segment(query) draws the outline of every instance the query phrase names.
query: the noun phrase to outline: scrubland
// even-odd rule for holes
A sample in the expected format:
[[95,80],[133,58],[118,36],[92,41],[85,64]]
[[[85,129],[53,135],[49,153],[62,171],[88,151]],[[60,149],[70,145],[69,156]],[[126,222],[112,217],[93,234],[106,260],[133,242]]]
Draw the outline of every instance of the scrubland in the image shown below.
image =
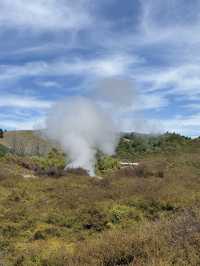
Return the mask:
[[[192,140],[174,135],[170,135],[164,138],[158,138],[147,141],[143,137],[136,140],[134,136],[128,136],[120,143],[115,158],[109,159],[105,162],[99,162],[98,173],[102,178],[90,177],[80,170],[68,172],[63,171],[64,163],[63,155],[55,150],[49,154],[44,156],[17,155],[4,151],[0,159],[0,265],[44,266],[81,265],[87,266],[144,265],[155,266],[178,265],[200,265],[200,139]],[[140,162],[138,167],[120,169],[116,161],[126,159]]]

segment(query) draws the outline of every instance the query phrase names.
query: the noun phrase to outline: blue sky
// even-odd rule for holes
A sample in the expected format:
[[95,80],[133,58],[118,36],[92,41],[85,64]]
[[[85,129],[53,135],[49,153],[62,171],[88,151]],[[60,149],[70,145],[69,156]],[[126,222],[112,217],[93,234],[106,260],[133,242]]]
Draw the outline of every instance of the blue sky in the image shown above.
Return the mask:
[[192,136],[200,135],[200,0],[126,0],[122,1],[118,0],[36,0],[32,1],[22,0],[0,0],[0,127],[11,129],[30,129],[42,124],[48,110],[54,102],[68,96],[75,95],[86,95],[101,79],[118,78],[131,81],[138,93],[138,97],[134,104],[126,113],[124,120],[124,130],[134,130],[143,132],[162,131],[175,131],[182,134]]

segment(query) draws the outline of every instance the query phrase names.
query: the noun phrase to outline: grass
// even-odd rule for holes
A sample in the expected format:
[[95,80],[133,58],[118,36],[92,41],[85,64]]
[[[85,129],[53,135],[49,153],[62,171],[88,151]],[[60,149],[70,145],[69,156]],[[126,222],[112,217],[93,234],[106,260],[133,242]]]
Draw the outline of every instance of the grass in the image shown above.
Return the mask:
[[[173,151],[149,152],[137,157],[140,162],[139,169],[117,169],[106,172],[103,165],[103,180],[96,179],[82,174],[69,173],[59,177],[38,174],[32,167],[36,160],[32,157],[5,156],[0,158],[0,264],[8,266],[14,265],[31,266],[97,265],[111,266],[120,265],[147,265],[151,266],[182,265],[200,265],[200,163],[200,143],[196,140],[185,145],[182,152],[180,147]],[[38,164],[46,167],[50,163],[43,158],[39,158]],[[54,155],[45,158],[57,166],[57,160],[54,160]],[[62,163],[63,157],[57,154],[58,164]]]

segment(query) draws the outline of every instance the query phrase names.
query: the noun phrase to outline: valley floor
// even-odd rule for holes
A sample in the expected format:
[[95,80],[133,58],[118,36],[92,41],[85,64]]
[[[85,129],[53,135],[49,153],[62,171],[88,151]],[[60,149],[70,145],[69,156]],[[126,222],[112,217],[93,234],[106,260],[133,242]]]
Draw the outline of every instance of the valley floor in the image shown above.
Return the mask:
[[141,168],[134,173],[128,169],[120,170],[105,174],[102,180],[80,175],[71,174],[58,178],[33,175],[31,171],[6,157],[0,159],[0,265],[21,265],[25,266],[34,265],[40,266],[85,265],[95,266],[136,265],[162,266],[167,265],[200,265],[200,149],[197,147],[190,151],[178,153],[155,154],[142,158]]

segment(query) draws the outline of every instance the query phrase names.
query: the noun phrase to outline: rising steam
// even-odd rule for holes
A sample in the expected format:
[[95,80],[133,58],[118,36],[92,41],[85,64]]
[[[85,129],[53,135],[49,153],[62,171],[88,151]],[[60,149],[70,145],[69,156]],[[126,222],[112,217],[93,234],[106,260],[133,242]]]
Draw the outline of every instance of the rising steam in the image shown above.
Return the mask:
[[[114,154],[117,145],[119,140],[120,127],[116,122],[114,118],[113,111],[116,107],[110,109],[106,109],[98,102],[110,102],[111,105],[119,107],[120,99],[120,91],[116,84],[119,84],[114,80],[109,80],[107,89],[107,93],[105,88],[101,90],[96,91],[96,97],[88,98],[90,97],[71,97],[58,103],[53,106],[48,115],[46,121],[46,134],[50,139],[59,143],[70,158],[70,163],[67,167],[72,168],[76,168],[80,167],[87,170],[90,175],[95,176],[95,162],[97,149],[105,154],[110,155]],[[125,99],[130,100],[131,95],[126,94],[130,94],[130,85],[127,90],[127,83],[124,83],[125,87],[121,86],[121,95],[127,95],[126,96],[121,97],[123,106],[125,103]],[[115,84],[116,86],[116,94],[114,91]]]
[[94,175],[95,157],[97,149],[108,155],[113,154],[118,141],[118,131],[109,114],[104,111],[90,100],[82,97],[70,98],[66,101],[62,102],[56,104],[49,114],[46,121],[47,130],[47,134],[51,139],[59,142],[70,158],[71,162],[67,167],[74,168],[81,167],[87,170],[90,175]]

